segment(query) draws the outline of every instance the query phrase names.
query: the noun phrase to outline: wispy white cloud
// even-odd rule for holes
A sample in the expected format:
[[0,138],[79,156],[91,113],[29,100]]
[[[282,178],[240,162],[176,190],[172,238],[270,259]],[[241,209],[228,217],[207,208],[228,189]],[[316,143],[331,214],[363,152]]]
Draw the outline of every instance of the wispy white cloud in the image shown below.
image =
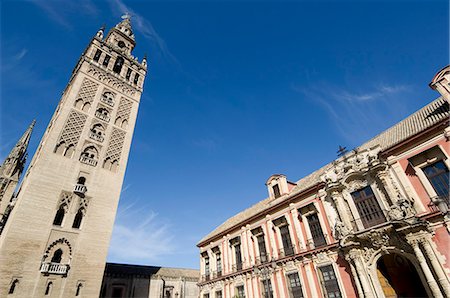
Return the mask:
[[153,211],[143,207],[137,202],[120,206],[117,214],[109,252],[108,260],[114,262],[149,264],[159,263],[160,256],[174,254],[174,237],[171,231],[171,225]]
[[18,61],[25,57],[25,56],[28,52],[29,51],[25,48],[24,48],[18,52],[14,57],[14,59]]
[[169,50],[163,38],[161,38],[154,28],[151,22],[125,4],[122,0],[109,0],[112,12],[116,14],[123,14],[128,13],[131,15],[134,28],[146,38],[155,46],[159,53],[163,58],[169,62],[179,66],[179,62],[175,57]]
[[47,0],[30,0],[35,4],[43,10],[47,15],[51,19],[58,24],[68,29],[73,29],[73,26],[69,19],[72,13],[76,12],[78,14],[96,15],[98,12],[97,8],[92,0],[65,1]]
[[368,92],[361,92],[342,88],[327,84],[318,84],[307,88],[292,86],[293,90],[302,94],[305,98],[318,104],[326,110],[335,125],[335,129],[346,139],[351,143],[362,141],[368,138],[379,130],[386,128],[385,123],[403,116],[405,109],[405,102],[412,88],[406,85],[392,85],[380,84],[376,87],[372,87]]

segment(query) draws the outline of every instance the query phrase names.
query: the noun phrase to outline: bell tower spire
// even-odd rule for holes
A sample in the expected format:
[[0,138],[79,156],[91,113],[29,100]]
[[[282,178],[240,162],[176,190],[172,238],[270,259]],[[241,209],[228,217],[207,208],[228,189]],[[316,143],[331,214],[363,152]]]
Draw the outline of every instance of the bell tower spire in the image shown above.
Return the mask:
[[9,203],[12,198],[17,185],[19,181],[25,165],[27,157],[27,150],[28,146],[35,123],[34,119],[27,129],[6,158],[3,163],[0,167],[0,218],[1,220]]

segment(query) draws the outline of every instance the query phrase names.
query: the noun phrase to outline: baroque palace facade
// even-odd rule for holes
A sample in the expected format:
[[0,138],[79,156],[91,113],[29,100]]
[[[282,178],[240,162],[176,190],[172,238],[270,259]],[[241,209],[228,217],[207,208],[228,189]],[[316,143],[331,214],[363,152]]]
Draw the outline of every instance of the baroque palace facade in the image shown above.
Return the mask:
[[112,28],[104,38],[104,27],[93,37],[75,67],[54,114],[44,134],[16,196],[12,196],[25,163],[26,151],[33,123],[0,168],[0,211],[1,215],[0,256],[0,297],[99,297],[105,263],[124,176],[135,123],[147,69],[147,62],[145,58],[140,62],[131,54],[136,44],[129,16],[124,16],[122,21]]
[[447,66],[435,75],[429,86],[441,94],[439,98],[362,145],[295,183],[287,181],[285,175],[273,175],[266,181],[269,197],[229,219],[199,242],[201,271],[199,286],[201,298],[244,297],[368,297],[450,297],[450,218],[449,207],[450,129],[449,125],[450,67]]

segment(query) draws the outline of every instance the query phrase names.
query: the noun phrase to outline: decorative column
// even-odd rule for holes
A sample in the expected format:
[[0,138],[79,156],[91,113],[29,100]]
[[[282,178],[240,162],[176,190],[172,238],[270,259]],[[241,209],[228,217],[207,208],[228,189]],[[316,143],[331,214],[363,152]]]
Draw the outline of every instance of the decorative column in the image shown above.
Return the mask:
[[421,242],[426,254],[432,265],[435,273],[436,273],[438,280],[439,283],[442,287],[446,296],[450,298],[450,285],[445,272],[444,271],[439,261],[436,256],[434,251],[428,239],[423,239]]
[[396,203],[400,195],[398,189],[394,186],[387,170],[387,169],[379,171],[376,174],[377,178],[381,181],[382,185],[382,186],[386,191],[389,197],[389,201],[393,204],[397,204]]
[[344,199],[341,192],[335,190],[331,192],[331,197],[333,200],[337,209],[338,214],[341,221],[349,231],[353,231],[352,226],[350,219],[347,215],[348,214],[345,210],[345,208],[342,204]]
[[434,298],[439,298],[443,297],[443,296],[435,279],[432,273],[420,248],[418,239],[407,240],[410,243],[414,250],[416,256],[418,260],[426,279],[427,284],[428,284],[432,292]]
[[363,294],[361,297],[369,298],[374,296],[371,290],[370,284],[365,271],[362,263],[360,259],[360,255],[358,251],[352,249],[352,250],[349,251],[348,256],[346,256],[346,257],[350,264],[350,259],[352,260],[355,266],[356,270],[356,276],[360,281]]
[[357,273],[353,264],[348,260],[349,265],[353,276],[353,278],[355,282],[358,294],[358,297],[364,297],[363,291],[362,290],[361,285],[358,274]]

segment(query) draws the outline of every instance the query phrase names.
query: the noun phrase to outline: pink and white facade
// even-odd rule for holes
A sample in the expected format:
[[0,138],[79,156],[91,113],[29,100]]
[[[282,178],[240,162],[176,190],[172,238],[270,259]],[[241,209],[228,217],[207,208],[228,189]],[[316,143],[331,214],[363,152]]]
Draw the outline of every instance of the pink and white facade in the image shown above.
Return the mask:
[[284,175],[272,175],[267,182],[269,197],[229,219],[199,242],[201,270],[200,298],[239,297],[400,297],[450,297],[450,219],[449,184],[450,152],[449,104],[450,100],[450,65],[435,74],[430,86],[441,94],[439,98],[364,144],[297,182],[289,182]]

